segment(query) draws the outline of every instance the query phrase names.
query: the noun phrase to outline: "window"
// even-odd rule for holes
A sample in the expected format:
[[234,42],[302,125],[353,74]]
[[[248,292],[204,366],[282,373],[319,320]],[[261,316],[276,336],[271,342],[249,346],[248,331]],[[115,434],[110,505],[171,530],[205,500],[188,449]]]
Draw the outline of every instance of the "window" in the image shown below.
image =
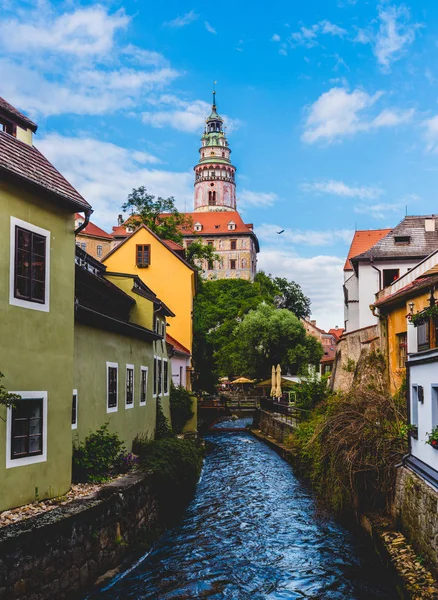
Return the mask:
[[236,250],[237,248],[237,240],[231,240],[230,243],[230,249],[232,250]]
[[158,388],[158,359],[155,355],[154,359],[154,363],[153,382],[153,396],[155,397],[157,396]]
[[6,133],[15,137],[16,137],[16,125],[6,120],[1,119],[3,120],[0,120],[0,130],[5,132]]
[[136,245],[136,264],[138,268],[147,268],[151,262],[151,258],[150,245]]
[[102,256],[102,247],[101,245],[97,245],[97,256],[100,257]]
[[47,392],[18,392],[12,392],[22,397],[17,401],[15,407],[8,408],[7,415],[7,435],[6,468],[22,466],[39,462],[45,462],[47,458]]
[[[411,391],[410,414],[410,424],[418,428],[418,385],[412,385]],[[418,437],[418,431],[417,433],[416,440]],[[415,437],[415,434],[412,435]]]
[[86,251],[87,245],[86,243],[81,243],[80,246],[83,251]]
[[[214,191],[209,191],[208,194],[208,204],[211,206],[215,206],[216,204],[216,192]],[[212,173],[212,177],[214,177],[214,173]]]
[[208,246],[210,247],[214,247],[214,242],[212,240],[208,240],[207,243]]
[[202,225],[200,223],[196,223],[194,226],[194,230],[198,232],[202,230]]
[[157,357],[157,379],[158,377],[157,386],[157,393],[160,397],[161,396],[163,392],[162,385],[162,362],[161,358]]
[[405,364],[407,359],[407,333],[406,332],[397,334],[396,339],[397,337],[398,357],[398,368],[405,368]]
[[423,323],[417,326],[417,335],[418,351],[428,350],[430,347],[430,334],[429,330],[430,328],[430,324],[429,319]]
[[148,367],[141,366],[140,369],[140,399],[139,404],[142,406],[146,404],[147,396],[148,374]]
[[10,241],[11,245],[10,261],[10,304],[42,311],[49,312],[49,268],[50,246],[50,232],[15,218],[11,217]]
[[399,269],[383,269],[383,288],[387,287],[387,286],[391,285],[392,282],[399,278]]
[[183,384],[183,368],[181,365],[179,368],[179,385],[182,386]]
[[235,224],[234,222],[229,222],[228,225],[228,230],[235,230],[236,225]]
[[77,389],[73,389],[72,400],[72,413],[71,428],[73,429],[77,429],[78,419],[78,394]]
[[113,363],[107,362],[107,413],[114,412],[118,411],[118,363]]
[[394,236],[394,242],[398,245],[405,245],[409,244],[411,240],[411,236],[407,235],[405,236]]
[[438,426],[438,384],[432,384],[432,389],[431,398],[432,402],[431,411],[432,423],[431,421],[432,428]]
[[125,408],[133,408],[134,404],[134,365],[126,365],[126,389],[125,404]]
[[234,259],[230,259],[230,268],[231,270],[235,270],[236,268],[236,260]]
[[163,391],[164,395],[168,395],[168,361],[164,359],[163,360]]
[[247,265],[247,263],[246,259],[242,259],[241,263],[241,267],[242,269],[246,269]]
[[214,261],[212,260],[208,260],[208,270],[214,270]]

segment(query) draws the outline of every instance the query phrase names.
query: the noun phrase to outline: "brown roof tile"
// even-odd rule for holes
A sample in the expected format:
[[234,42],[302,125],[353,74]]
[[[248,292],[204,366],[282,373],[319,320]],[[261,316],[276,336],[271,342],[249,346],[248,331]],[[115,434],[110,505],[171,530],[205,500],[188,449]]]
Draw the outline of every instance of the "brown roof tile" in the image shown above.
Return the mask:
[[27,144],[4,132],[0,131],[0,170],[8,173],[22,180],[46,190],[75,205],[78,210],[91,208],[89,204],[38,150],[33,146]]
[[13,106],[0,96],[0,112],[9,116],[12,121],[16,122],[16,121],[20,122],[25,125],[34,132],[37,130],[37,125]]

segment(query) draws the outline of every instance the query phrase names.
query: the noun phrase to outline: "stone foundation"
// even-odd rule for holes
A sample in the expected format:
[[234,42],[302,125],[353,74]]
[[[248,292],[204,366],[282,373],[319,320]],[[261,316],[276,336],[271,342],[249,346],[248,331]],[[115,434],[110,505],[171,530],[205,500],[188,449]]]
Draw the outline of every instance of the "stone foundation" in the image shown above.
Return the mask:
[[143,543],[158,524],[158,507],[152,488],[150,475],[137,472],[126,476],[103,487],[95,497],[70,503],[52,511],[0,529],[0,600],[39,600],[60,599],[70,597],[75,593],[90,587],[98,576],[119,565],[134,545]]
[[412,545],[419,556],[423,557],[436,576],[438,575],[438,492],[425,482],[416,474],[406,467],[400,467],[398,471],[394,507],[394,515],[400,528]]
[[292,434],[294,430],[294,424],[284,422],[275,417],[270,413],[266,411],[258,409],[254,420],[254,425],[260,429],[264,435],[269,436],[281,443],[285,442],[288,436]]

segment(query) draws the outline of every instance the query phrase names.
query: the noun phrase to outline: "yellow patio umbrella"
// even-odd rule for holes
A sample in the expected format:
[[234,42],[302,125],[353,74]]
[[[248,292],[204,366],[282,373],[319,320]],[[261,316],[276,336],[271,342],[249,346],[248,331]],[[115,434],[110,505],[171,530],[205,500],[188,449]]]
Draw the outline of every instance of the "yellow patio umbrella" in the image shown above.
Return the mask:
[[241,384],[254,383],[255,380],[253,380],[243,377],[239,377],[239,378],[231,382],[233,384]]
[[281,369],[280,364],[277,365],[276,376],[276,380],[277,384],[276,389],[276,394],[277,398],[281,398],[282,394],[281,383]]
[[274,364],[272,367],[271,386],[270,395],[271,397],[275,397],[276,393],[276,370]]

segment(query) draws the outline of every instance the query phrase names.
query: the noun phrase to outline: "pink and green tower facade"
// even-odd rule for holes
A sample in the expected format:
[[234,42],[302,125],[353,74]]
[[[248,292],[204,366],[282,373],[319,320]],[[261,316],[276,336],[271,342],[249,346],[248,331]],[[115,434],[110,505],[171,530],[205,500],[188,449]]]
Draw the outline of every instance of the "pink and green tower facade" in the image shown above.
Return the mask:
[[236,169],[232,164],[230,158],[231,153],[224,129],[223,119],[218,115],[216,105],[215,92],[213,92],[213,99],[212,112],[206,120],[206,125],[201,139],[200,158],[198,164],[194,167],[195,173],[194,208],[195,212],[228,211],[236,211],[236,196],[235,173]]

